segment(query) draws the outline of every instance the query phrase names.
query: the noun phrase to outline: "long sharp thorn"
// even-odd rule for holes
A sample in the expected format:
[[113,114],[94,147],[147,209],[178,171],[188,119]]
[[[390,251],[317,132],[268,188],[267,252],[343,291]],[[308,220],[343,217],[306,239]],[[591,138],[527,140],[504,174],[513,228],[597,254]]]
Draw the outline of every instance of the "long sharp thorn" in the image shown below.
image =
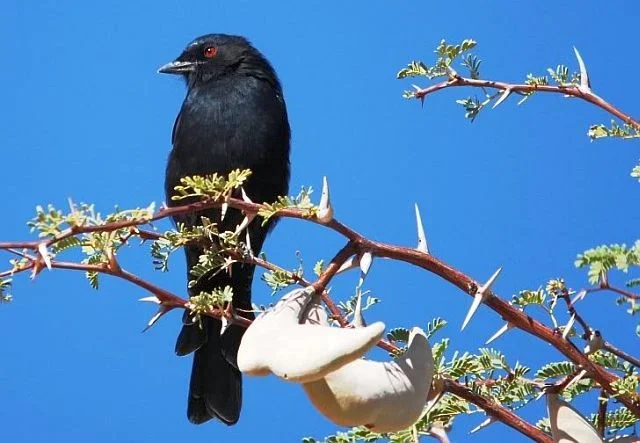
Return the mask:
[[497,107],[509,97],[512,92],[511,89],[505,89],[499,98],[495,103],[492,108],[493,109],[497,108]]
[[485,284],[477,291],[483,295],[483,296],[487,294],[487,293],[491,288],[491,287],[501,272],[502,268],[498,268]]
[[353,313],[353,319],[351,323],[354,327],[365,327],[366,325],[362,312],[362,305],[361,300],[362,298],[361,293],[358,289],[356,300],[356,304]]
[[359,264],[359,260],[358,262],[357,256],[352,256],[343,263],[336,272],[336,275],[345,272],[358,266]]
[[565,339],[567,338],[571,330],[572,329],[576,319],[576,315],[572,314],[568,322],[564,328],[563,331],[562,338]]
[[482,302],[483,298],[483,297],[481,293],[477,293],[474,297],[474,299],[470,308],[463,322],[461,329],[462,332],[468,324]]
[[415,212],[417,229],[418,241],[417,250],[429,254],[428,245],[423,225],[419,208],[416,202],[415,207]]
[[223,221],[225,217],[229,206],[227,202],[223,202],[221,206],[221,214],[220,219],[221,223]]
[[359,281],[359,286],[362,286],[363,282],[369,271],[373,260],[373,255],[369,252],[364,252],[360,258],[359,263],[361,271],[361,275]]
[[151,318],[142,332],[145,332],[151,328],[162,316],[168,312],[169,311],[165,307],[161,306],[155,315]]
[[141,298],[137,301],[144,302],[151,302],[156,304],[160,304],[161,302],[157,296],[153,295],[154,296],[149,296]]
[[492,285],[500,273],[502,268],[498,268],[485,284],[480,287],[475,294],[474,299],[462,325],[461,330],[464,330],[469,322],[486,296]]
[[221,320],[222,325],[220,331],[220,337],[223,334],[230,324],[229,320],[224,316],[222,316],[220,320]]
[[490,425],[496,421],[496,419],[492,417],[489,417],[486,419],[468,433],[472,434]]
[[44,262],[47,268],[47,269],[51,270],[52,268],[51,258],[49,254],[45,243],[39,243],[38,246],[38,251]]
[[250,223],[255,217],[255,215],[248,215],[250,216],[245,216],[240,225],[237,226],[235,233],[237,235],[243,231]]
[[583,369],[573,378],[565,385],[564,390],[566,390],[573,385],[580,381],[587,373],[587,371]]
[[571,301],[571,303],[572,307],[575,303],[584,299],[587,294],[587,290],[585,288],[577,293]]
[[30,275],[30,280],[34,280],[37,275],[41,272],[43,268],[42,263],[40,260],[35,260],[33,266],[32,271]]
[[422,90],[422,88],[414,84],[411,85],[416,91],[417,92]]
[[245,234],[246,237],[245,242],[247,248],[251,256],[254,256],[251,244],[250,234],[248,229]]
[[326,175],[323,179],[323,184],[320,203],[318,208],[317,219],[322,223],[327,223],[333,219],[333,210],[330,199],[330,193],[328,183]]
[[580,71],[580,88],[586,91],[590,90],[590,84],[586,67],[582,58],[579,52],[575,46],[573,48],[577,59]]
[[243,187],[240,188],[241,192],[242,200],[248,203],[253,203],[253,202],[248,196],[245,191]]
[[511,323],[507,322],[490,337],[485,343],[486,346],[498,338],[505,333],[513,328],[513,326]]

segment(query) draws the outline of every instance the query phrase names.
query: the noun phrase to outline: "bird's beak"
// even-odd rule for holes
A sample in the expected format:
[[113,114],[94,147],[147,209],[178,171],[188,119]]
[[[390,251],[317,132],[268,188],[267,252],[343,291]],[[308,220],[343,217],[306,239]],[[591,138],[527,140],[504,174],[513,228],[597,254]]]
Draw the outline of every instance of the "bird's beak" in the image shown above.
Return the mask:
[[177,60],[166,64],[160,67],[157,72],[159,73],[174,74],[181,74],[195,71],[196,63],[191,61],[181,61]]

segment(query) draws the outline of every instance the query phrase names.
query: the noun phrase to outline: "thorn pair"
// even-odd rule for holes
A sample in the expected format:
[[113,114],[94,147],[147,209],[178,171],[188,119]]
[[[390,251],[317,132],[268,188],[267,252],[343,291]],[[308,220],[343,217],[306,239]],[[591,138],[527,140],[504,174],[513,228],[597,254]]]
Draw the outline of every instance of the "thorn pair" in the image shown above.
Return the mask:
[[140,302],[148,302],[153,303],[159,305],[158,310],[150,319],[145,327],[142,332],[145,332],[151,328],[161,317],[173,308],[165,305],[157,296],[153,295],[145,297],[139,299]]
[[[39,257],[30,257],[31,259],[35,258],[30,278],[33,281],[37,275],[42,271],[43,267],[43,263],[50,271],[52,268],[51,256],[49,253],[47,248],[46,243],[42,242],[37,245],[37,250]],[[29,257],[24,255],[22,256]]]
[[478,288],[471,306],[464,320],[462,325],[461,330],[464,330],[477,310],[480,304],[485,300],[488,295],[493,284],[503,268],[498,268],[485,284]]

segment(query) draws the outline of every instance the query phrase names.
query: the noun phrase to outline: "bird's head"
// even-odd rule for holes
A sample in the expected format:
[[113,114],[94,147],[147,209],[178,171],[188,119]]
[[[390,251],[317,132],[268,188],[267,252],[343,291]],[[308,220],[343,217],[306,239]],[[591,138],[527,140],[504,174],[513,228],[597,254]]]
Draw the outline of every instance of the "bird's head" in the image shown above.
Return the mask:
[[191,42],[187,46],[177,59],[160,67],[158,72],[162,73],[183,75],[188,85],[198,82],[207,82],[228,75],[237,73],[256,76],[268,81],[279,88],[279,83],[272,67],[263,55],[249,43],[245,37],[222,34],[209,34],[197,38]]

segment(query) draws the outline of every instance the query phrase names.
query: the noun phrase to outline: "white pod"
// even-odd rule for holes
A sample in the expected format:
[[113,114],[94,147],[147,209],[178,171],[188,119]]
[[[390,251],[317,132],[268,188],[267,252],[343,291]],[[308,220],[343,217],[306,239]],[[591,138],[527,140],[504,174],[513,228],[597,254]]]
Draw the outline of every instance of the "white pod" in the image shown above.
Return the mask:
[[578,411],[565,401],[560,399],[554,393],[547,395],[547,403],[552,433],[552,438],[555,443],[602,443],[603,440],[592,426]]
[[342,426],[365,426],[373,431],[382,433],[399,431],[408,428],[419,418],[423,410],[432,381],[434,366],[432,351],[425,334],[419,327],[411,329],[407,352],[390,362],[379,362],[360,359],[348,364],[317,381],[303,384],[304,389],[314,406],[333,423]]
[[335,328],[316,324],[300,324],[302,313],[310,303],[314,292],[312,288],[293,290],[284,296],[274,307],[260,315],[245,332],[240,345],[237,359],[239,371],[250,375],[263,376],[272,373],[284,379],[301,383],[314,381],[320,379],[329,373],[361,357],[381,339],[385,325],[379,321],[366,328],[352,329]]

